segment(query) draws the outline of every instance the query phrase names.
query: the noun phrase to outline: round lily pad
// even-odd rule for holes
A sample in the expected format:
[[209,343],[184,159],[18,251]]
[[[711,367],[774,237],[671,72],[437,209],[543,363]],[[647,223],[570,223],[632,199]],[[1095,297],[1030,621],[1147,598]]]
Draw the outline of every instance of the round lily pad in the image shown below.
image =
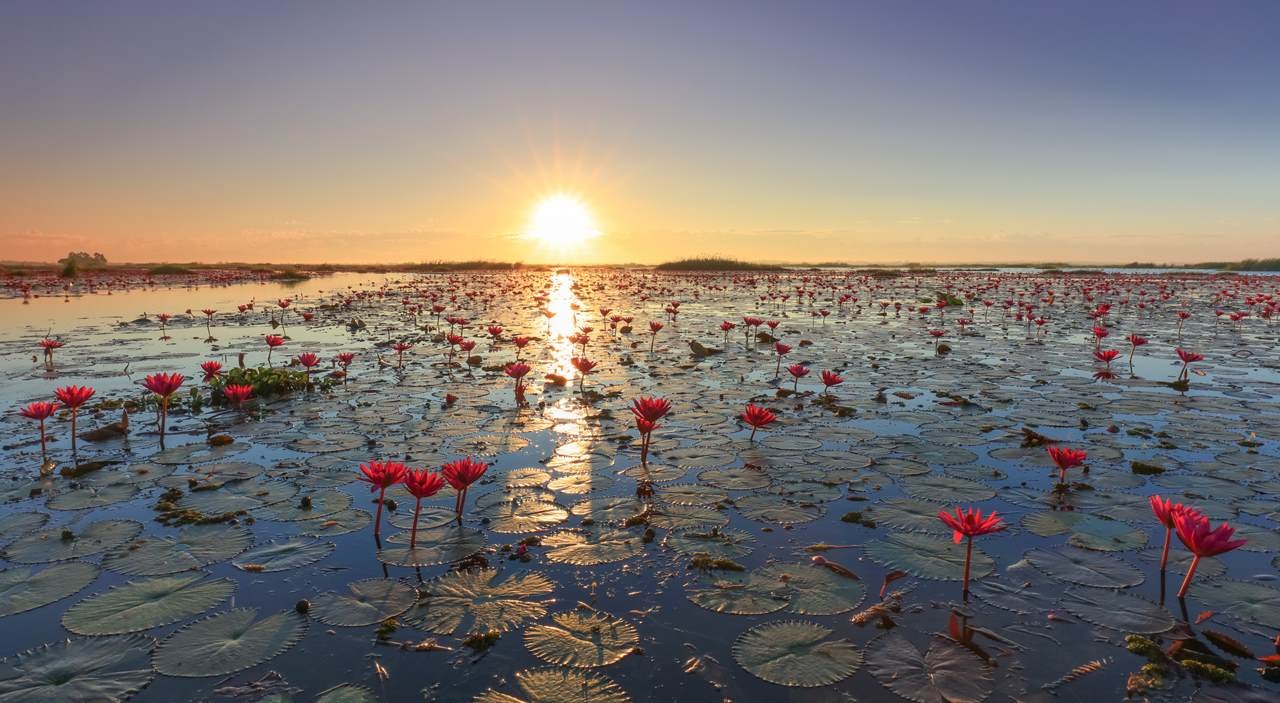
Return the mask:
[[550,594],[555,586],[547,577],[535,573],[512,575],[498,582],[498,572],[493,569],[470,569],[448,572],[422,586],[422,599],[403,619],[412,626],[441,635],[452,634],[460,628],[469,633],[502,632],[512,629],[524,621],[538,618],[545,614],[545,605],[531,599]]
[[802,621],[783,621],[762,624],[748,630],[738,637],[732,648],[735,660],[749,672],[768,682],[790,687],[816,687],[834,684],[853,674],[862,665],[862,655],[853,644],[844,639],[830,640],[831,630],[815,623]]
[[174,633],[160,643],[153,657],[154,668],[161,674],[182,677],[203,677],[222,676],[255,666],[271,659],[293,646],[306,632],[307,622],[291,608],[259,619],[257,609],[239,608],[216,614],[195,622]]
[[95,580],[99,572],[95,565],[80,561],[73,561],[51,565],[36,573],[26,567],[16,567],[0,571],[0,617],[21,613],[53,603],[78,592]]
[[582,668],[602,667],[617,662],[633,651],[638,643],[638,633],[634,626],[619,618],[602,612],[580,609],[553,616],[553,625],[532,625],[525,629],[524,641],[527,648],[536,656],[552,664]]
[[411,536],[407,531],[387,537],[385,546],[378,551],[378,559],[384,563],[401,566],[428,566],[456,562],[475,554],[484,548],[485,540],[482,531],[455,524],[435,528],[418,530],[416,545],[411,549],[408,544]]
[[104,551],[128,542],[143,529],[140,523],[128,520],[103,520],[86,525],[83,529],[71,528],[55,528],[29,534],[15,541],[4,550],[4,557],[13,562],[27,564],[44,563],[74,559]]
[[641,537],[624,530],[604,529],[580,529],[561,531],[543,539],[542,546],[548,548],[547,557],[550,561],[582,566],[621,561],[644,552]]
[[334,551],[335,547],[333,543],[320,540],[295,537],[293,538],[265,543],[243,554],[232,564],[242,570],[254,572],[273,572],[284,571],[313,564],[325,558]]
[[[952,540],[924,534],[898,533],[867,543],[863,549],[870,559],[884,566],[902,570],[918,577],[937,580],[959,581],[963,578],[966,548],[964,544],[955,544]],[[971,578],[978,579],[990,574],[995,570],[994,561],[976,546],[972,550]]]
[[77,602],[62,616],[62,625],[73,633],[94,636],[130,633],[174,623],[212,608],[231,595],[236,586],[230,579],[205,579],[203,573],[190,573],[173,576],[164,576],[131,582]]
[[394,579],[374,578],[354,582],[348,585],[345,592],[329,592],[316,597],[312,602],[311,613],[314,617],[324,623],[337,626],[354,627],[374,624],[403,613],[415,604],[418,596],[417,589],[405,583]]
[[1024,556],[1028,563],[1047,575],[1059,580],[1080,585],[1103,588],[1124,588],[1139,585],[1144,579],[1142,572],[1122,561],[1093,552],[1068,547],[1058,551],[1040,550],[1030,550]]
[[221,524],[194,524],[181,527],[175,535],[147,535],[113,549],[104,556],[103,565],[108,570],[131,576],[158,576],[196,569],[233,557],[243,551],[250,544],[251,534],[243,525]]
[[0,661],[0,700],[13,703],[80,703],[86,701],[121,702],[146,687],[154,676],[150,660],[154,640],[138,635],[70,639],[54,644],[47,644]]
[[979,703],[989,696],[993,687],[993,678],[990,668],[968,649],[950,640],[935,638],[927,652],[923,653],[900,633],[892,631],[869,644],[867,662],[869,671],[882,685],[907,700],[917,703],[941,703],[946,701]]
[[630,703],[631,699],[620,686],[605,676],[587,671],[555,668],[521,670],[514,676],[519,695],[511,695],[488,689],[474,698],[472,703]]

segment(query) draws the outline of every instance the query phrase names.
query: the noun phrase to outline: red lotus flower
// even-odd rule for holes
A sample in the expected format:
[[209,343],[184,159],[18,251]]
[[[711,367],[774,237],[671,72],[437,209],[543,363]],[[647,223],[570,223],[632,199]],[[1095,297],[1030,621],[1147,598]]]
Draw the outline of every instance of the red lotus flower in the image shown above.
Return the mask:
[[222,376],[222,364],[215,360],[210,360],[201,363],[200,367],[203,373],[203,382],[208,383]]
[[455,510],[458,520],[461,521],[469,486],[482,477],[489,464],[477,461],[468,456],[458,460],[444,464],[441,469],[441,473],[445,481],[458,492]]
[[651,433],[659,427],[658,421],[671,411],[672,406],[669,400],[656,396],[633,398],[630,410],[635,418],[636,426],[641,438],[641,464],[646,466],[648,450],[651,443]]
[[1189,381],[1189,364],[1201,361],[1205,358],[1202,354],[1185,350],[1178,346],[1175,351],[1183,365],[1178,378],[1179,381]]
[[1149,343],[1149,340],[1135,333],[1128,335],[1128,340],[1132,347],[1136,347],[1145,345]]
[[823,370],[820,375],[822,381],[827,390],[834,386],[842,384],[844,380],[840,375],[835,372],[827,370]]
[[398,367],[403,368],[404,362],[404,353],[413,348],[413,345],[402,341],[393,344],[391,348],[396,352],[398,360],[397,365]]
[[268,347],[268,357],[267,362],[269,367],[271,360],[272,353],[275,348],[285,345],[285,339],[283,336],[275,335],[266,335],[265,342]]
[[143,386],[152,392],[159,400],[157,415],[161,447],[164,448],[164,443],[166,428],[167,412],[170,400],[183,384],[185,377],[176,373],[159,373],[146,376],[143,382]]
[[1171,539],[1171,534],[1176,522],[1175,517],[1181,512],[1192,509],[1187,507],[1180,503],[1174,503],[1157,495],[1151,495],[1148,500],[1153,513],[1166,529],[1165,539],[1161,559],[1161,569],[1163,573],[1166,569]]
[[780,342],[775,342],[774,347],[777,359],[775,367],[775,377],[780,376],[781,362],[784,356],[792,350],[792,346],[778,341]]
[[798,392],[798,381],[809,374],[810,370],[802,364],[797,363],[788,366],[787,370],[793,377],[793,392]]
[[55,389],[55,396],[62,405],[74,411],[85,404],[96,393],[92,387],[83,386],[70,385]]
[[298,355],[298,362],[308,371],[321,363],[318,355],[310,352],[306,352]]
[[1246,544],[1248,540],[1232,540],[1235,529],[1225,522],[1216,528],[1211,528],[1209,519],[1197,511],[1185,509],[1174,514],[1175,531],[1180,541],[1194,555],[1178,594],[1179,599],[1184,598],[1197,568],[1199,560],[1203,557],[1210,557],[1231,551]]
[[495,341],[499,338],[504,330],[501,326],[492,325],[487,328],[487,331]]
[[415,497],[414,517],[411,530],[410,549],[414,549],[416,545],[416,533],[421,504],[421,500],[435,495],[445,484],[445,480],[439,473],[423,470],[408,470],[403,480],[405,486],[409,493]]
[[1047,451],[1051,459],[1059,470],[1060,474],[1059,485],[1066,485],[1066,473],[1068,469],[1080,466],[1082,466],[1087,458],[1087,453],[1082,450],[1077,450],[1065,447],[1049,446]]
[[351,352],[342,352],[335,355],[335,359],[340,366],[345,369],[353,362],[356,355]]
[[60,403],[71,411],[71,442],[73,454],[77,451],[77,423],[78,411],[94,394],[94,389],[86,386],[69,385],[55,389],[55,396]]
[[532,370],[529,365],[521,362],[516,362],[509,365],[505,368],[504,373],[515,380],[515,387],[514,392],[517,403],[524,401],[525,387],[524,377]]
[[937,517],[953,530],[953,537],[954,543],[958,544],[967,537],[966,556],[962,592],[967,597],[969,590],[970,568],[973,538],[1003,530],[1006,526],[995,511],[984,517],[980,508],[971,508],[966,512],[957,507],[952,515],[945,511],[940,511]]
[[38,344],[43,350],[46,366],[52,368],[54,359],[54,350],[63,347],[64,343],[58,340],[47,338],[43,338]]
[[1118,357],[1120,353],[1118,350],[1112,349],[1102,350],[1098,349],[1093,352],[1095,359],[1106,364],[1109,370],[1112,361]]
[[360,465],[361,476],[357,479],[370,485],[370,492],[379,492],[374,532],[375,536],[380,535],[380,522],[384,499],[386,489],[404,480],[407,471],[404,464],[396,461],[370,461],[369,463]]
[[223,397],[230,403],[239,407],[252,396],[253,386],[246,384],[227,384],[222,389]]
[[653,422],[657,422],[668,414],[672,408],[670,401],[664,398],[653,396],[633,399],[630,409],[635,417]]
[[752,431],[749,440],[753,441],[757,431],[767,426],[776,421],[777,417],[776,413],[764,407],[752,404],[748,404],[743,412],[739,417],[743,422],[752,427]]
[[20,413],[25,418],[36,420],[39,425],[42,453],[42,461],[47,462],[47,438],[45,421],[55,413],[59,407],[57,403],[50,401],[35,401],[21,408]]
[[159,373],[146,376],[142,385],[158,397],[162,399],[166,399],[172,397],[180,388],[186,379],[183,375],[176,373]]

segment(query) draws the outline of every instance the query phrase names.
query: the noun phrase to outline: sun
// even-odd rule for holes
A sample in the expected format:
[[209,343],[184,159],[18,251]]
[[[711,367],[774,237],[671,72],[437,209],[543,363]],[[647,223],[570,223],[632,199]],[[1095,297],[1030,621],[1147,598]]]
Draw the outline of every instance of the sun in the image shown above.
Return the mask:
[[558,249],[565,250],[577,248],[599,235],[592,213],[586,204],[576,196],[564,193],[557,193],[544,198],[537,203],[533,209],[524,235],[528,238]]

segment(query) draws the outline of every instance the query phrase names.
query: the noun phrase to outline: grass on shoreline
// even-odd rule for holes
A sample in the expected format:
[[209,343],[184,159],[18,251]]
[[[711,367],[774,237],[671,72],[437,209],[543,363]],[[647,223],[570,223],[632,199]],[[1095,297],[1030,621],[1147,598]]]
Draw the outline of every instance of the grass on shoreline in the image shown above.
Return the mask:
[[786,269],[782,266],[747,262],[724,257],[699,257],[682,259],[659,264],[653,268],[659,271],[781,271]]

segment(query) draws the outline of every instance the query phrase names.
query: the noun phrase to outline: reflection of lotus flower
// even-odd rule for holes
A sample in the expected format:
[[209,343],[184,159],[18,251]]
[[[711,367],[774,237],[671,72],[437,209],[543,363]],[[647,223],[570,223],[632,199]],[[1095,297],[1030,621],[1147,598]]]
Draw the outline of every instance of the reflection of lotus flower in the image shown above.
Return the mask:
[[414,517],[411,530],[410,549],[414,549],[416,545],[416,532],[420,510],[421,500],[435,495],[445,485],[445,480],[441,474],[424,469],[407,471],[403,481],[408,492],[415,497]]
[[943,511],[938,512],[938,518],[953,530],[953,542],[958,544],[967,537],[966,556],[962,592],[967,597],[969,590],[970,569],[973,538],[1003,530],[1006,526],[995,511],[984,517],[980,508],[971,508],[966,512],[957,507],[953,514]]
[[739,416],[742,421],[752,427],[752,431],[750,437],[750,441],[754,441],[754,438],[758,430],[765,427],[774,422],[777,418],[777,414],[766,408],[752,404],[748,404],[743,413]]
[[20,414],[24,417],[38,421],[40,433],[42,453],[42,461],[47,461],[47,438],[45,421],[55,413],[59,407],[57,403],[49,401],[35,401],[20,409]]
[[370,493],[375,491],[379,493],[374,532],[375,536],[380,535],[380,523],[386,489],[404,480],[406,473],[406,468],[404,464],[394,461],[371,461],[366,464],[360,464],[361,475],[357,479],[370,485]]
[[444,464],[441,469],[441,475],[458,494],[454,509],[460,522],[463,511],[469,486],[482,477],[489,465],[468,457]]
[[1211,557],[1233,550],[1246,544],[1247,540],[1231,540],[1235,530],[1228,523],[1224,522],[1216,528],[1211,529],[1209,519],[1197,511],[1185,509],[1174,514],[1175,531],[1179,539],[1194,556],[1178,593],[1179,599],[1184,598],[1192,580],[1200,559],[1207,556]]

